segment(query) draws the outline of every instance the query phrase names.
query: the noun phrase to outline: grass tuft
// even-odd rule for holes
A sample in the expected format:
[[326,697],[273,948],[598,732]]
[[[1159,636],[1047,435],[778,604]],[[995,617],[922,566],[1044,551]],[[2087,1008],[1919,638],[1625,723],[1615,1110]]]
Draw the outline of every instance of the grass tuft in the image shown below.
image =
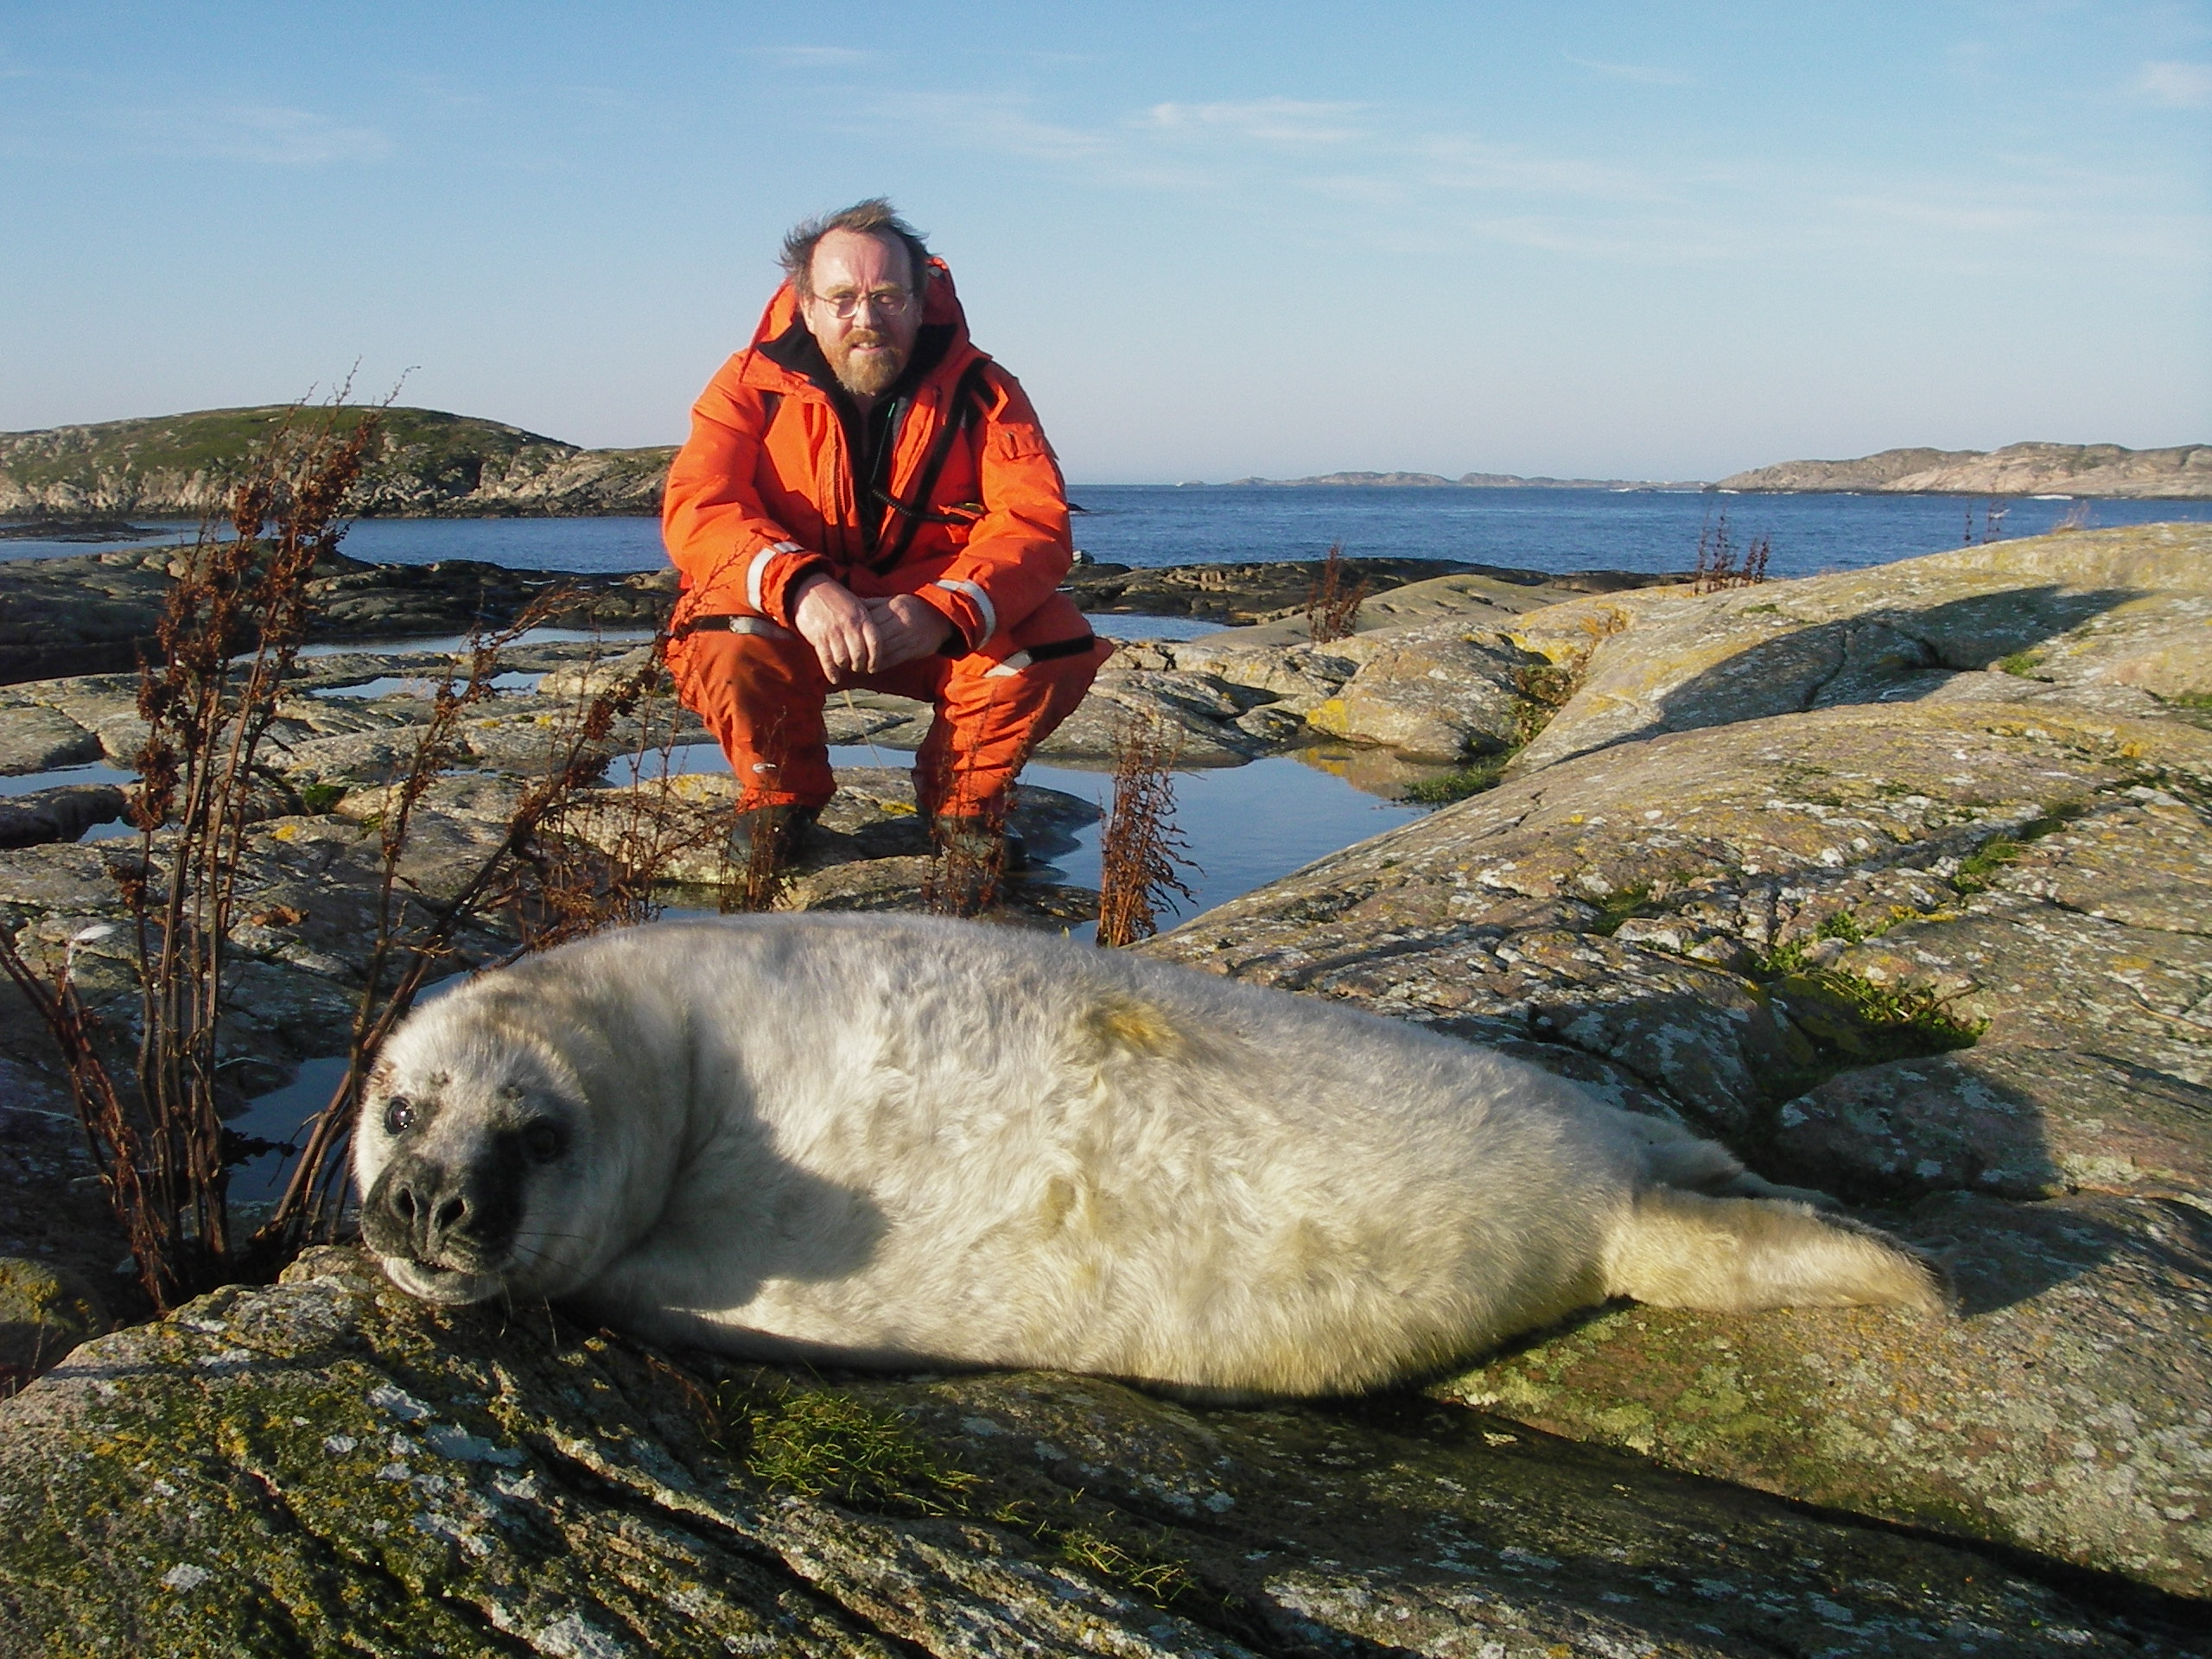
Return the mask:
[[1511,756],[1511,752],[1485,757],[1465,766],[1408,785],[1400,798],[1405,802],[1433,809],[1448,805],[1497,786]]
[[785,1390],[764,1402],[748,1395],[724,1412],[725,1435],[749,1473],[772,1489],[807,1497],[827,1497],[864,1510],[938,1515],[959,1512],[962,1495],[976,1484],[976,1477],[945,1464],[916,1437],[906,1421],[842,1392]]
[[1612,890],[1596,901],[1599,915],[1591,931],[1607,936],[1614,934],[1621,925],[1648,905],[1652,896],[1652,885],[1647,881]]
[[1838,938],[1851,943],[1863,942],[1868,936],[1855,917],[1849,911],[1839,911],[1823,919],[1817,929],[1815,937],[1821,939]]
[[1188,1561],[1172,1551],[1170,1534],[1142,1526],[1081,1491],[1062,1492],[1046,1504],[1020,1497],[993,1503],[980,1476],[952,1465],[932,1451],[908,1418],[837,1389],[807,1389],[764,1375],[759,1382],[724,1384],[710,1403],[695,1389],[715,1441],[772,1491],[878,1513],[979,1518],[1020,1532],[1048,1548],[1058,1560],[1128,1589],[1163,1611],[1201,1587]]

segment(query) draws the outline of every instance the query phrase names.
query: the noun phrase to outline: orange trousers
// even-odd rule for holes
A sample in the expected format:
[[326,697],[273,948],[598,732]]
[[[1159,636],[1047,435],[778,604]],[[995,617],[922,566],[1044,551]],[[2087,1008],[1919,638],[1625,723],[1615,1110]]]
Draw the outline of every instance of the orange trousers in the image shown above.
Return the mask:
[[[955,659],[935,655],[849,681],[849,685],[930,702],[936,716],[913,766],[918,806],[924,816],[997,816],[1005,810],[1007,792],[1033,749],[1073,711],[1114,646],[1099,639],[1087,651],[1023,664],[1020,648],[1084,638],[1090,626],[1070,600],[1055,594],[1006,640],[1013,662],[979,651]],[[826,751],[823,704],[832,689],[811,646],[796,633],[779,629],[744,633],[705,629],[687,637],[671,658],[680,694],[719,741],[739,782],[739,810],[779,804],[819,807],[836,789]]]

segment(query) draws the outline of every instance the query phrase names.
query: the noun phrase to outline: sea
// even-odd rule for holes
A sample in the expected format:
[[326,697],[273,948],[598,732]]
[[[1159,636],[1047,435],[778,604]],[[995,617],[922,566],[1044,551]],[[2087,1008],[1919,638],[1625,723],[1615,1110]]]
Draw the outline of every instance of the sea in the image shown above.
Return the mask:
[[[1777,578],[1864,568],[1979,542],[2040,535],[2067,523],[2098,529],[2170,520],[2212,521],[2212,501],[2131,501],[1836,493],[1778,495],[1684,491],[1522,488],[1071,485],[1076,545],[1095,560],[1138,566],[1313,559],[1338,546],[1347,556],[1405,556],[1460,561],[1555,573],[1597,569],[1654,573],[1691,569],[1700,546],[1724,531],[1737,555],[1761,538],[1769,548],[1768,575]],[[470,558],[521,568],[582,573],[653,569],[664,562],[657,521],[648,518],[360,519],[349,529],[344,549],[365,561],[411,563]],[[0,560],[63,556],[190,536],[194,526],[141,518],[161,536],[133,543],[0,540]]]

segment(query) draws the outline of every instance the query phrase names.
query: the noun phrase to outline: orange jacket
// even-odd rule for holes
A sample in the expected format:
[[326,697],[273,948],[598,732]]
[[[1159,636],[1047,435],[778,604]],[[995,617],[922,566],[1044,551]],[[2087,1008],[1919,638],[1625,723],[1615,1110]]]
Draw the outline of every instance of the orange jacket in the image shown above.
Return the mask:
[[[835,385],[786,283],[772,299],[750,346],[725,362],[694,407],[691,435],[673,462],[664,494],[664,541],[681,577],[675,627],[702,615],[752,614],[791,626],[786,598],[798,578],[823,569],[865,597],[913,593],[945,614],[972,650],[1007,656],[1012,631],[1056,589],[1073,562],[1064,483],[1055,457],[1019,384],[973,346],[949,272],[935,260],[911,369],[889,396],[902,401],[881,492],[921,513],[904,513],[856,486],[851,442],[829,387]],[[927,501],[912,500],[919,479],[939,448],[944,455]],[[965,376],[970,389],[964,420],[954,397]],[[938,442],[949,417],[956,423],[947,447]]]

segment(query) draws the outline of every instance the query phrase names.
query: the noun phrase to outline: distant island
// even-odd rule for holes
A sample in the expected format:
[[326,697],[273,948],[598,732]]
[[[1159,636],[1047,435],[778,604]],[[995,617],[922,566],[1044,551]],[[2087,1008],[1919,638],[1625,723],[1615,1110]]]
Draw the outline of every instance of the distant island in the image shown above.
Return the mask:
[[[1348,471],[1292,479],[1240,478],[1221,487],[1318,487],[1931,493],[1983,497],[2053,494],[2113,498],[2196,499],[2212,498],[2212,445],[2134,451],[2118,446],[2020,442],[1991,453],[1901,448],[1853,461],[1796,461],[1737,474],[1717,482],[1573,479],[1470,472],[1455,478],[1421,472]],[[656,515],[674,446],[592,450],[500,423],[410,406],[384,410],[378,448],[350,505],[366,518]],[[245,458],[295,411],[262,405],[0,435],[0,518],[97,522],[135,515],[194,517],[220,508]],[[340,411],[340,423],[361,418],[362,410]]]
[[1732,474],[1711,487],[1720,491],[1782,493],[1842,492],[1955,494],[1994,497],[2060,494],[2081,497],[2190,499],[2212,499],[2212,446],[2190,445],[2138,451],[2111,444],[2078,445],[2031,442],[2010,445],[1992,452],[1916,448],[1891,449],[1853,461],[1795,461]]
[[1522,488],[1695,491],[1709,487],[1701,482],[1556,478],[1470,472],[1454,479],[1428,473],[1351,471],[1290,479],[1249,477],[1229,480],[1220,487],[1270,486],[1274,487],[1336,486],[1376,487]]
[[[496,422],[413,407],[384,410],[378,448],[350,505],[361,516],[467,517],[656,515],[674,446],[591,450]],[[281,405],[207,411],[0,435],[0,515],[66,518],[127,515],[198,515],[221,506],[245,458],[295,412]],[[340,423],[360,419],[365,410],[340,410]]]

